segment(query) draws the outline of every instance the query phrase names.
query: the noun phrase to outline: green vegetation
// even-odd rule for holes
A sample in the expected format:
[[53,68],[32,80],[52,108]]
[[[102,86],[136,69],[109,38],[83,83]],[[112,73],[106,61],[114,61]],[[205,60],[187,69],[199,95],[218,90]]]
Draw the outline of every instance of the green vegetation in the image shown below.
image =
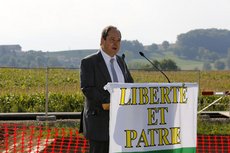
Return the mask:
[[230,135],[230,122],[222,121],[215,121],[211,122],[208,120],[203,120],[199,119],[199,118],[198,116],[197,127],[197,132],[198,134],[213,135]]
[[170,59],[174,61],[176,61],[177,66],[183,69],[184,70],[192,70],[197,69],[201,70],[203,65],[203,62],[201,61],[192,60],[180,58],[174,54],[173,53],[173,52],[168,51],[163,53],[165,55],[163,56],[155,57],[155,59],[161,60],[166,59]]
[[[44,94],[33,94],[29,95],[23,94],[8,94],[0,96],[0,112],[45,112],[45,98]],[[49,96],[49,109],[48,107],[49,112],[79,112],[82,110],[83,104],[83,96],[81,93],[69,94],[54,93],[50,93]]]
[[[0,112],[44,112],[45,106],[46,76],[46,69],[24,69],[2,68],[0,70]],[[58,111],[63,112],[80,112],[83,106],[83,95],[80,89],[79,69],[48,69],[49,109],[50,113]],[[213,96],[201,96],[201,91],[228,91],[230,88],[230,71],[165,71],[172,82],[195,82],[199,83],[200,92],[198,110],[202,109],[213,101],[219,97]],[[229,134],[229,129],[230,123],[222,124],[220,122],[210,123],[198,120],[198,134]],[[167,82],[160,72],[154,71],[132,70],[131,72],[134,78],[135,82],[139,83],[150,82]],[[229,110],[229,97],[225,97],[220,102],[221,105],[215,105],[207,110]]]

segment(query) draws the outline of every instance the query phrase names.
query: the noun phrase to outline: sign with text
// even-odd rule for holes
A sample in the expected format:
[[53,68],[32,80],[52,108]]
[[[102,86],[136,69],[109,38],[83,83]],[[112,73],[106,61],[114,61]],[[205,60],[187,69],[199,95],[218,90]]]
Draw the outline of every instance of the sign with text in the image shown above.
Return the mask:
[[104,88],[109,91],[111,95],[110,99],[110,153],[165,153],[196,153],[197,114],[198,86],[196,83],[108,83]]

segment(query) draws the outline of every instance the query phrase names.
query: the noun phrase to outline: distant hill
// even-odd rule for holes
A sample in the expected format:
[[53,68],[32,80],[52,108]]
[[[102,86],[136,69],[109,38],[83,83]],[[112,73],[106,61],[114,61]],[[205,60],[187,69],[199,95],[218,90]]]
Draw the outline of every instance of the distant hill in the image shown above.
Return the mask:
[[[57,59],[57,60],[62,62],[62,63],[61,67],[65,67],[74,68],[79,68],[80,63],[81,59],[82,59],[87,56],[93,53],[97,52],[97,49],[92,49],[94,50],[72,50],[66,51],[50,52],[46,53],[48,54],[48,58],[51,59]],[[55,66],[54,64],[53,66]]]
[[[129,68],[134,69],[139,69],[143,68],[150,67],[148,62],[144,58],[139,55],[140,50],[141,51],[154,62],[159,64],[163,60],[172,60],[182,70],[192,70],[196,69],[203,70],[221,70],[230,69],[230,30],[214,29],[196,29],[183,34],[178,35],[176,43],[171,44],[167,41],[163,41],[162,44],[157,44],[153,43],[150,45],[145,46],[137,40],[127,41],[129,40],[122,40],[121,44],[121,48],[119,54],[125,54],[125,60],[128,64]],[[81,59],[88,55],[94,53],[99,49],[85,50],[70,50],[54,52],[48,52],[36,51],[32,50],[24,52],[12,49],[11,45],[0,45],[0,46],[4,46],[0,50],[0,67],[25,67],[29,68],[38,67],[54,67],[75,68],[79,68]],[[12,46],[15,48],[15,45]]]

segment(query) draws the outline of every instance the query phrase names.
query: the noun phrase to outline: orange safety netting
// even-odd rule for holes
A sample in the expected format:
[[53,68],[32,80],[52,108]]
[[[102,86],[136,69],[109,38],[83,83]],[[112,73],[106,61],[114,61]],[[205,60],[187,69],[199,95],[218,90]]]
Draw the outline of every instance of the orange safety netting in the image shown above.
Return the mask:
[[[41,126],[28,125],[14,124],[0,124],[0,152],[3,153],[62,153],[87,153],[89,149],[88,143],[86,139],[82,135],[78,133],[78,129],[68,128],[61,128]],[[230,153],[230,136],[198,135],[197,138],[197,153]]]
[[219,136],[213,135],[198,135],[197,138],[197,153],[230,153],[230,136],[223,136],[217,135]]
[[0,126],[0,152],[3,153],[29,153],[27,152],[36,153],[84,153],[88,152],[88,143],[86,139],[80,134],[79,134],[77,129],[69,128],[53,128],[42,126],[36,126],[30,125],[30,126],[14,124],[3,124],[1,125]]

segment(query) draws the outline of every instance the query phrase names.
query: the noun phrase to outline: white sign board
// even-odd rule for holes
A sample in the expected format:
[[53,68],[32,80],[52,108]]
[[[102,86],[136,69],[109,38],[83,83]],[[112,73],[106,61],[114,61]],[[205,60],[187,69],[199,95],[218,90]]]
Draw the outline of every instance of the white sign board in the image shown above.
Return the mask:
[[110,153],[156,153],[195,153],[196,151],[197,112],[198,90],[198,85],[195,83],[108,83],[104,88],[109,91],[111,95],[110,108]]

